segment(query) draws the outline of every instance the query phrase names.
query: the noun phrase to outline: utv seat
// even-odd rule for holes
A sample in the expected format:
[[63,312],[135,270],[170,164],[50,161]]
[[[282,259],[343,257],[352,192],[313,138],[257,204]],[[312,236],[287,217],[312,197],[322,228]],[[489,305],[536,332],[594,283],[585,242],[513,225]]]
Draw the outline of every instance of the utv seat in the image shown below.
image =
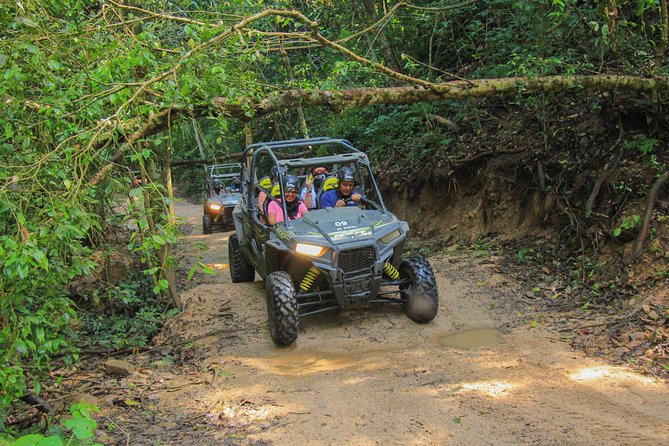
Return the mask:
[[338,186],[338,180],[336,176],[328,176],[323,182],[321,187],[317,193],[316,200],[317,205],[318,209],[322,209],[321,202],[321,198],[323,193],[329,190],[336,189]]

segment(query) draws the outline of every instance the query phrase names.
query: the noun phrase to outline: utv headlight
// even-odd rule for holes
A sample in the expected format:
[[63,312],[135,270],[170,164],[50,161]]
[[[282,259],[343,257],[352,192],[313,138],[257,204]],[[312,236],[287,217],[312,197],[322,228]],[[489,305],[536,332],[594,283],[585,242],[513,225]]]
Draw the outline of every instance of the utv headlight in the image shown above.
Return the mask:
[[313,257],[319,257],[323,255],[327,250],[327,248],[321,246],[304,243],[297,243],[296,248],[297,253]]
[[210,209],[215,210],[219,210],[223,207],[222,206],[218,204],[213,204],[213,203],[209,205]]
[[380,238],[380,241],[385,244],[389,243],[400,236],[402,232],[398,229],[395,230],[385,235],[384,237]]

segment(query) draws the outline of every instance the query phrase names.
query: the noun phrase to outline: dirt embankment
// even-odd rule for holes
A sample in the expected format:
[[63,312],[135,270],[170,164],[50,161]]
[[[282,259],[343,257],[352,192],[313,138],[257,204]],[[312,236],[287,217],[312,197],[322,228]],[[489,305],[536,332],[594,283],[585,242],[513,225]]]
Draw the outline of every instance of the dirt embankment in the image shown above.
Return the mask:
[[156,342],[165,341],[159,349],[126,358],[139,368],[130,376],[116,380],[99,372],[94,378],[109,384],[107,396],[99,395],[103,406],[101,439],[107,444],[252,445],[374,445],[484,445],[595,445],[605,444],[660,445],[669,444],[669,387],[662,382],[570,349],[561,336],[539,322],[530,305],[518,297],[524,285],[499,272],[497,257],[450,253],[430,258],[437,278],[440,295],[440,312],[434,321],[423,326],[413,323],[397,308],[375,308],[363,312],[326,314],[301,321],[301,334],[294,346],[277,349],[268,335],[263,281],[233,285],[229,277],[227,253],[228,233],[201,234],[201,207],[180,201],[175,211],[184,218],[187,231],[178,254],[183,271],[200,260],[215,269],[211,276],[197,274],[192,282],[183,282],[184,312],[171,321]]

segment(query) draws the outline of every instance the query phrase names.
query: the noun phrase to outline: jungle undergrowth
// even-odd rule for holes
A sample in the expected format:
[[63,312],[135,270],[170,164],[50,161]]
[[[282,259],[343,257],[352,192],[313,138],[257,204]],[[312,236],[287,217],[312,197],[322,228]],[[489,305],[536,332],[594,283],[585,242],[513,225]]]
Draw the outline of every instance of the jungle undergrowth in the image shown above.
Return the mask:
[[[160,329],[164,320],[178,313],[177,309],[169,308],[163,300],[152,291],[152,284],[148,277],[140,272],[135,271],[124,281],[112,286],[101,292],[97,290],[92,291],[85,299],[86,306],[80,311],[81,329],[78,334],[80,344],[103,347],[114,350],[130,347],[138,347],[145,346]],[[100,306],[103,301],[105,306]],[[101,294],[105,294],[103,300]]]

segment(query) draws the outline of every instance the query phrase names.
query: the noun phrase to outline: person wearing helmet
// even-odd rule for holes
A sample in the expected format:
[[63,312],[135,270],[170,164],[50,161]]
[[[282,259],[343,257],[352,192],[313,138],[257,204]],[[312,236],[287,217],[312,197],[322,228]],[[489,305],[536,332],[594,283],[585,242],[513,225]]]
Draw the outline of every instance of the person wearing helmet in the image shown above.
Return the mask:
[[300,198],[305,204],[309,210],[317,209],[315,197],[328,173],[328,168],[325,166],[313,166],[310,177],[308,176],[305,182],[305,185],[300,193]]
[[224,189],[221,184],[221,180],[217,178],[213,180],[213,181],[211,193],[211,197],[214,197],[219,195]]
[[[264,208],[264,203],[267,198],[267,194],[263,191],[260,191],[258,197],[258,206],[260,213],[260,219],[264,224],[264,214],[263,216]],[[276,165],[271,168],[269,176],[273,185],[269,188],[271,190],[273,186],[277,184],[279,180],[279,169]],[[280,172],[282,176],[286,175],[289,169],[285,166],[280,166],[281,171]]]
[[[309,211],[305,205],[297,196],[298,190],[298,180],[296,176],[292,175],[287,175],[283,177],[283,186],[286,203],[286,208],[289,220],[294,220],[302,217]],[[268,206],[267,211],[267,221],[271,226],[284,221],[284,215],[283,208],[281,204],[281,198],[277,198],[277,201],[271,201]]]
[[354,190],[356,184],[355,171],[352,167],[344,166],[337,172],[338,186],[336,189],[329,190],[323,193],[320,200],[321,208],[352,206],[358,206],[364,198],[362,195]]
[[240,180],[238,177],[234,177],[231,181],[230,187],[229,189],[231,193],[236,193],[240,191]]

